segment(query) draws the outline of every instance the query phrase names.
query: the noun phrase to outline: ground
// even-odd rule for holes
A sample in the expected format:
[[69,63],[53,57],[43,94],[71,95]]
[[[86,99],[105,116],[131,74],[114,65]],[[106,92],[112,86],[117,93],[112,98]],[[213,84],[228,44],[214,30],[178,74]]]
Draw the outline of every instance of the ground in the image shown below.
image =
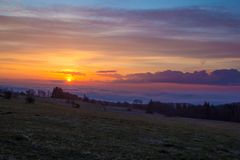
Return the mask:
[[160,115],[149,115],[139,111],[135,111],[129,112],[125,109],[120,109],[112,107],[104,110],[103,106],[79,102],[81,108],[75,108],[61,100],[54,100],[47,98],[37,99],[35,104],[26,104],[23,98],[15,98],[10,100],[0,99],[0,160],[36,160],[55,160],[59,159],[74,160],[93,160],[97,159],[108,160],[171,160],[186,159],[198,160],[213,159],[215,160],[240,159],[240,124],[227,122],[200,120],[174,117],[176,118],[165,117]]

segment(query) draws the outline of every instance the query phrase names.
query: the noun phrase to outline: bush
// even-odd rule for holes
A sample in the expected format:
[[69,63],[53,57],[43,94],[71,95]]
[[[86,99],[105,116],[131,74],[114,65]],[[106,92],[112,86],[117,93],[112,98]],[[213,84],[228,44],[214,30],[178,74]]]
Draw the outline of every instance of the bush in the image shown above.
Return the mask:
[[80,108],[80,104],[77,104],[77,103],[73,105],[72,104],[73,108]]
[[128,112],[132,112],[132,109],[130,108],[127,109]]
[[7,99],[11,99],[13,95],[11,91],[5,91],[4,94],[4,98]]
[[83,99],[84,102],[89,102],[89,98],[84,94]]
[[151,110],[146,110],[146,113],[148,114],[152,114],[155,113]]
[[35,103],[35,98],[31,96],[27,96],[25,100],[26,100],[26,103],[31,104]]
[[73,108],[80,108],[80,104],[76,103],[73,101],[71,103]]

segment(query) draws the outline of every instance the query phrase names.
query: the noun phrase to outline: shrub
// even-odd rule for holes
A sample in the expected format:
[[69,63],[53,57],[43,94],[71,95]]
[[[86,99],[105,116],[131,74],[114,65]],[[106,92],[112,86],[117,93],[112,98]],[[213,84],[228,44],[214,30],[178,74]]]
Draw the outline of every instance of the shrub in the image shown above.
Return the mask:
[[11,99],[13,95],[11,91],[5,91],[4,94],[4,98],[7,99]]
[[76,103],[73,101],[71,103],[73,108],[80,108],[80,104]]
[[35,103],[35,98],[31,96],[27,96],[25,100],[26,100],[26,103],[31,104]]
[[152,114],[155,113],[151,110],[146,110],[146,113],[148,114]]
[[84,102],[89,102],[89,98],[84,94],[83,99]]
[[148,105],[147,104],[146,113],[149,114],[153,114],[154,112],[154,108],[153,110],[154,104],[154,103],[151,99]]
[[77,104],[77,103],[73,105],[73,108],[80,108],[80,104]]
[[130,108],[127,109],[128,112],[132,112],[132,109]]

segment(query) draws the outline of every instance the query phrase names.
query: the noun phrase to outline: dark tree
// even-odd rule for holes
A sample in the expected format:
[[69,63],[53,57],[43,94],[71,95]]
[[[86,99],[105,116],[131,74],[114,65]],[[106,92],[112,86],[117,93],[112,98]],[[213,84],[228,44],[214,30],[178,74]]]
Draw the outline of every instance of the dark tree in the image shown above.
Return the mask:
[[35,98],[34,97],[36,93],[35,90],[31,89],[30,89],[26,91],[26,98],[25,99],[26,103],[32,104],[35,103]]
[[14,94],[10,91],[5,91],[4,94],[3,98],[4,97],[6,99],[11,99],[13,95]]
[[153,110],[154,104],[152,100],[153,99],[151,99],[147,106],[146,111],[146,113],[151,114],[155,113],[154,112]]
[[83,101],[85,102],[89,102],[89,97],[88,99],[87,95],[84,94],[83,97]]
[[53,89],[52,96],[50,97],[55,98],[64,98],[64,93],[62,89],[58,87],[56,87]]
[[25,99],[26,103],[31,104],[35,103],[35,98],[32,96],[28,95]]
[[71,100],[77,100],[78,98],[78,96],[67,92],[64,92],[61,88],[57,87],[56,86],[53,90],[52,95],[51,97],[54,98],[66,99]]

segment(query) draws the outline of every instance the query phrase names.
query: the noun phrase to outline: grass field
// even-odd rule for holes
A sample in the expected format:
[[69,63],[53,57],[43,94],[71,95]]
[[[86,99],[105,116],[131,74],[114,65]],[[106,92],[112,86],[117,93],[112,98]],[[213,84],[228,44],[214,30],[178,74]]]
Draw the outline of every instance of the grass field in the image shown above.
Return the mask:
[[55,160],[59,159],[76,160],[86,159],[89,160],[101,159],[106,160],[139,160],[143,159],[154,160],[186,159],[198,160],[213,159],[215,160],[240,159],[240,124],[236,123],[178,118],[169,118],[158,115],[148,115],[144,113],[135,111],[129,112],[112,108],[107,108],[107,111],[103,111],[101,106],[90,104],[82,103],[79,109],[74,108],[60,100],[38,99],[35,104],[26,104],[22,98],[8,100],[0,99],[0,160],[24,160],[28,159],[33,160],[37,159],[46,160]]

